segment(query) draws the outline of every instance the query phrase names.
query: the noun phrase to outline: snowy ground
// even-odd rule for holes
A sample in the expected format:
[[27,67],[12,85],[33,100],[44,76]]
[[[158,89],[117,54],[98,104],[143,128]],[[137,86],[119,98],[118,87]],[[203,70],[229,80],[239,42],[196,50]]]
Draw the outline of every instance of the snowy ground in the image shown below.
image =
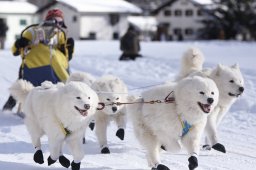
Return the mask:
[[[195,46],[200,48],[205,55],[206,60],[205,67],[214,67],[219,63],[231,65],[237,62],[240,66],[245,79],[245,93],[232,107],[222,123],[219,131],[221,141],[226,147],[228,153],[224,154],[214,151],[201,151],[199,158],[199,165],[198,170],[254,170],[256,166],[256,84],[256,43],[226,42],[181,42],[160,43],[144,42],[141,45],[142,49],[141,54],[146,56],[135,61],[121,62],[117,60],[121,53],[119,50],[119,42],[115,41],[85,41],[81,42],[76,42],[75,56],[71,62],[71,72],[82,71],[88,72],[97,77],[106,74],[113,74],[123,79],[130,89],[130,93],[137,94],[145,89],[144,87],[160,84],[169,80],[173,80],[179,69],[180,59],[183,53],[188,47]],[[129,121],[126,133],[125,140],[121,141],[115,137],[116,127],[112,123],[108,130],[109,143],[111,154],[107,155],[99,154],[100,150],[94,132],[88,130],[87,139],[87,143],[84,147],[86,153],[81,165],[81,169],[92,170],[135,170],[148,169],[144,153],[133,134],[133,130]],[[48,169],[64,169],[57,163],[50,167],[46,164],[40,165],[33,162],[33,156],[34,150],[31,144],[30,139],[22,120],[11,113],[4,113],[0,112],[0,169],[25,170]],[[16,79],[20,62],[20,58],[11,56],[10,48],[0,52],[0,88],[1,90],[0,103],[1,108],[9,95],[8,88]],[[161,156],[162,162],[174,170],[186,170],[188,163],[186,154],[183,150],[181,153],[173,154],[163,152]],[[49,154],[47,143],[47,138],[43,138],[43,146],[45,161]],[[72,159],[67,148],[65,152],[68,158]]]

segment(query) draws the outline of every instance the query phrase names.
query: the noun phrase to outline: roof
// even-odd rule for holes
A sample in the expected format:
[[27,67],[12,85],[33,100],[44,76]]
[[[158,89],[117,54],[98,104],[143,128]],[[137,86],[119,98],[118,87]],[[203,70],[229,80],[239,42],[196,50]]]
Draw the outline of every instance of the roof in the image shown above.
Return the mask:
[[30,3],[23,1],[0,1],[0,13],[7,13],[16,14],[14,13],[19,14],[23,13],[26,14],[33,14],[37,11],[38,7]]
[[63,3],[72,7],[79,12],[83,13],[84,12],[90,12],[95,13],[93,12],[102,13],[100,12],[105,13],[105,12],[112,13],[142,13],[142,10],[138,7],[130,3],[123,0],[57,0],[58,2]]

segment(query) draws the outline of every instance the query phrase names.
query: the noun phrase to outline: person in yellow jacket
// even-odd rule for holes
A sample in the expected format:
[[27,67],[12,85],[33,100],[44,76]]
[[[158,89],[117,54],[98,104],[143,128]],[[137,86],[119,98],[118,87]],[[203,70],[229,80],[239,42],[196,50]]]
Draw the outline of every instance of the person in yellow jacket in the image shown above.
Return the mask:
[[74,46],[74,40],[71,38],[67,39],[65,32],[66,26],[64,23],[64,17],[62,11],[58,9],[53,9],[48,12],[44,21],[40,24],[33,25],[29,27],[22,32],[21,37],[13,44],[12,51],[15,56],[21,55],[22,59],[22,78],[31,82],[35,86],[39,86],[43,82],[47,80],[56,83],[61,81],[65,82],[69,76],[69,71],[68,73],[69,66],[68,62],[72,57],[73,50]]
[[[65,82],[69,75],[69,66],[68,61],[72,59],[73,52],[74,46],[74,42],[73,38],[66,38],[66,32],[65,34],[67,28],[64,22],[64,17],[62,11],[58,9],[49,10],[43,22],[39,24],[35,24],[28,27],[21,33],[21,37],[16,40],[12,48],[12,52],[14,56],[20,55],[22,59],[22,64],[19,73],[19,79],[24,79],[29,81],[35,86],[39,86],[43,82],[47,80],[55,83],[60,82]],[[11,95],[3,107],[3,110],[11,110],[16,104],[15,100]]]

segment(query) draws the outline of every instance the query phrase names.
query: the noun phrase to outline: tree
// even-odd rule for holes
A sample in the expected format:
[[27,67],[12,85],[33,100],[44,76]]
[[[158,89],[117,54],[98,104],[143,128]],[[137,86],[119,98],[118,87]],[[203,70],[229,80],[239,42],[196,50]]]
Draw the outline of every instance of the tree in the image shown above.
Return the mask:
[[256,34],[255,32],[256,28],[256,0],[212,0],[213,3],[210,8],[204,8],[204,13],[208,16],[207,19],[202,20],[201,22],[204,26],[201,33],[199,35],[200,38],[205,39],[221,39],[221,38],[229,40],[232,39],[236,39],[238,35],[242,36],[243,40],[247,40],[250,38],[256,40]]

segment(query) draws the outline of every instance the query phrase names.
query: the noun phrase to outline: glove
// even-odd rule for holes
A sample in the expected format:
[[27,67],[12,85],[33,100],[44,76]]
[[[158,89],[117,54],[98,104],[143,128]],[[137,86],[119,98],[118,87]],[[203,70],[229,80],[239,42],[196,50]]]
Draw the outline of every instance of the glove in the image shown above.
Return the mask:
[[73,56],[71,55],[73,55],[74,47],[74,39],[72,38],[68,38],[67,40],[67,44],[68,54],[69,60],[71,60]]
[[23,48],[29,45],[29,40],[23,37],[20,38],[15,41],[15,46],[17,49],[22,48]]

